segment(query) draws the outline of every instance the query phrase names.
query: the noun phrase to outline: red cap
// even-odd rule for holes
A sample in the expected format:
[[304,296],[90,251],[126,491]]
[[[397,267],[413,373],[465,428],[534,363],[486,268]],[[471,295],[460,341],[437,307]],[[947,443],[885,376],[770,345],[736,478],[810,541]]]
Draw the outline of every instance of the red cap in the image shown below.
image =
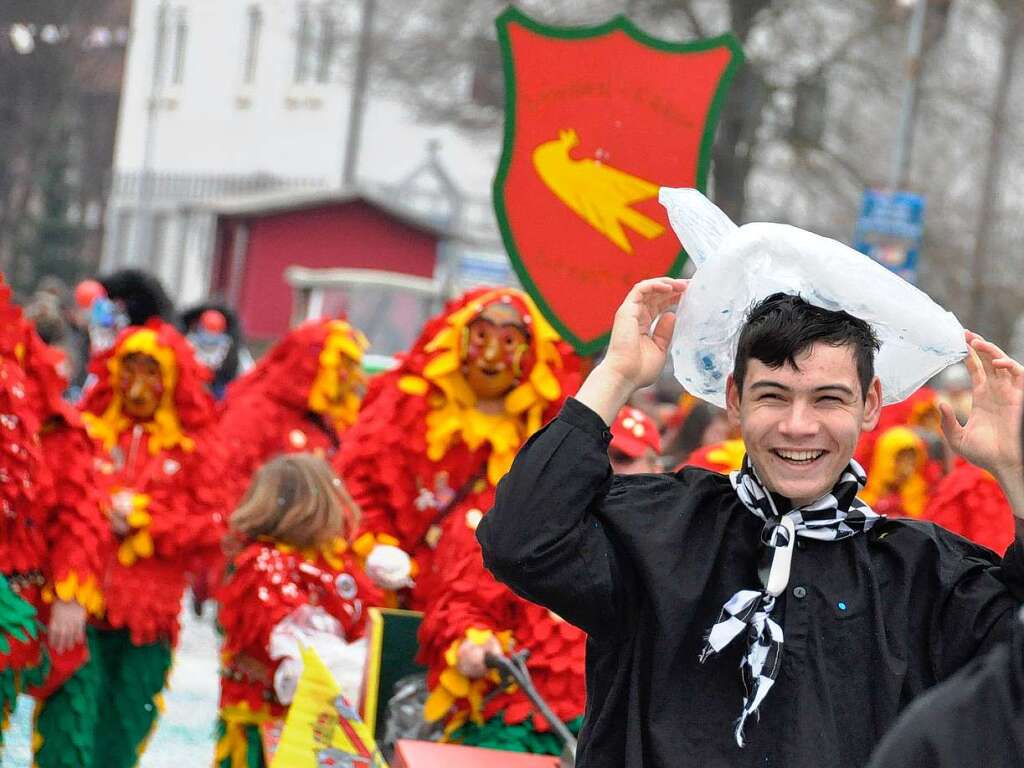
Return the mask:
[[227,326],[227,321],[224,315],[219,311],[212,309],[207,309],[201,313],[198,321],[199,327],[208,332],[213,333],[220,333],[224,332]]
[[88,279],[79,283],[75,289],[75,300],[78,306],[83,309],[89,309],[97,298],[106,297],[107,293],[104,287],[98,280]]
[[620,411],[611,427],[612,438],[611,443],[612,447],[634,458],[642,456],[648,449],[652,449],[656,454],[660,453],[661,447],[659,432],[656,424],[647,414],[633,407],[625,406]]

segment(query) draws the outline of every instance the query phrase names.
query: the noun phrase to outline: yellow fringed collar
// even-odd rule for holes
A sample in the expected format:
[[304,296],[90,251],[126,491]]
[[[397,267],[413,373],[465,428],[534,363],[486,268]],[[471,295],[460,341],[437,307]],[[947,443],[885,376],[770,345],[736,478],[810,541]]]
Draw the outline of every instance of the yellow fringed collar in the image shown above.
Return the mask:
[[441,352],[425,366],[422,376],[406,376],[399,380],[399,388],[408,394],[427,395],[433,384],[434,392],[429,396],[432,408],[427,417],[426,441],[428,458],[435,462],[441,460],[452,446],[460,440],[474,451],[486,442],[491,446],[487,470],[488,481],[494,486],[508,470],[519,448],[541,426],[544,411],[562,395],[562,387],[552,371],[561,368],[563,361],[556,345],[560,338],[528,296],[515,292],[528,309],[531,322],[531,340],[535,361],[526,379],[505,396],[503,413],[489,414],[478,409],[476,395],[466,382],[461,371],[460,340],[464,329],[486,306],[511,292],[507,290],[495,290],[482,295],[448,317],[446,325],[424,348],[428,353]]
[[156,331],[145,327],[128,336],[107,363],[113,396],[109,405],[102,415],[83,413],[83,421],[90,435],[101,442],[108,451],[116,446],[121,434],[131,429],[136,422],[122,412],[122,399],[117,387],[123,358],[130,353],[144,354],[156,360],[160,367],[164,389],[161,401],[152,419],[141,426],[150,437],[148,446],[151,455],[179,446],[188,453],[195,449],[194,441],[184,433],[178,418],[173,399],[178,376],[178,371],[174,350],[159,344]]
[[[928,499],[928,486],[922,474],[927,460],[927,454],[923,441],[910,427],[896,426],[885,431],[876,442],[866,485],[859,494],[860,498],[870,505],[878,503],[880,499],[893,489],[898,492],[903,510],[910,517],[918,518],[922,516]],[[912,450],[915,455],[915,471],[897,488],[892,487],[895,483],[897,455],[904,450]]]
[[[355,389],[363,382],[360,365],[365,350],[369,345],[365,336],[345,321],[335,320],[329,324],[329,331],[318,360],[319,368],[308,395],[308,405],[311,411],[327,416],[339,435],[355,422],[361,405],[361,397]],[[338,393],[340,387],[339,370],[346,365],[351,367],[351,383],[346,392]],[[340,400],[335,401],[340,393]]]

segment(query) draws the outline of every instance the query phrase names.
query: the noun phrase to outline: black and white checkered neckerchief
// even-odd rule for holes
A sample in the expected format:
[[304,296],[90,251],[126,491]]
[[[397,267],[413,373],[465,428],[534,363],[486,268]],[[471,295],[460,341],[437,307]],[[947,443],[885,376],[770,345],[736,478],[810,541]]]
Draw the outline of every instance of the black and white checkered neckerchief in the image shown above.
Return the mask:
[[[884,518],[855,496],[866,483],[866,475],[858,463],[852,459],[832,490],[813,503],[792,509],[779,509],[779,504],[786,504],[785,500],[773,497],[763,486],[746,456],[740,469],[730,474],[732,486],[745,507],[766,522],[761,536],[763,545],[779,550],[789,545],[790,533],[779,521],[784,515],[792,521],[796,536],[826,541],[836,541],[862,533]],[[735,737],[739,747],[744,746],[743,731],[746,718],[757,711],[777,677],[782,662],[783,628],[771,617],[776,598],[766,588],[741,590],[726,602],[717,621],[708,633],[700,658],[701,663],[721,651],[745,630],[749,645],[740,666],[746,691],[742,711],[735,725]]]

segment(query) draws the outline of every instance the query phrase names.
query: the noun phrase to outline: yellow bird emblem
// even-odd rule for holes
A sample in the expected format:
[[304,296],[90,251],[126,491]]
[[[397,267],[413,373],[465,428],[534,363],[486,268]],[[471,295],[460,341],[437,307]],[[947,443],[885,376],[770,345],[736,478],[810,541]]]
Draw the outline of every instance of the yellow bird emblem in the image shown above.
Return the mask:
[[576,130],[560,130],[558,139],[542,143],[533,151],[533,164],[541,180],[558,198],[585,221],[626,253],[633,254],[633,248],[623,228],[627,227],[648,239],[655,239],[666,231],[661,224],[629,207],[634,204],[657,196],[659,189],[657,185],[590,158],[572,160],[569,152],[580,143]]

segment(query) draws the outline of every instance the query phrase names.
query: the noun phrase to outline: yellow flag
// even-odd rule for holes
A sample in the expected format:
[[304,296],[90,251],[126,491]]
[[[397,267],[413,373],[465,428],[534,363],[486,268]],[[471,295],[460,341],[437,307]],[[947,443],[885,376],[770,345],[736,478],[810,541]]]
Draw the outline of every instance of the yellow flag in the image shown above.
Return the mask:
[[342,696],[341,689],[313,648],[303,648],[303,671],[298,683],[272,763],[272,768],[321,768],[325,766],[344,766],[354,768],[388,768],[371,733],[354,708]]

